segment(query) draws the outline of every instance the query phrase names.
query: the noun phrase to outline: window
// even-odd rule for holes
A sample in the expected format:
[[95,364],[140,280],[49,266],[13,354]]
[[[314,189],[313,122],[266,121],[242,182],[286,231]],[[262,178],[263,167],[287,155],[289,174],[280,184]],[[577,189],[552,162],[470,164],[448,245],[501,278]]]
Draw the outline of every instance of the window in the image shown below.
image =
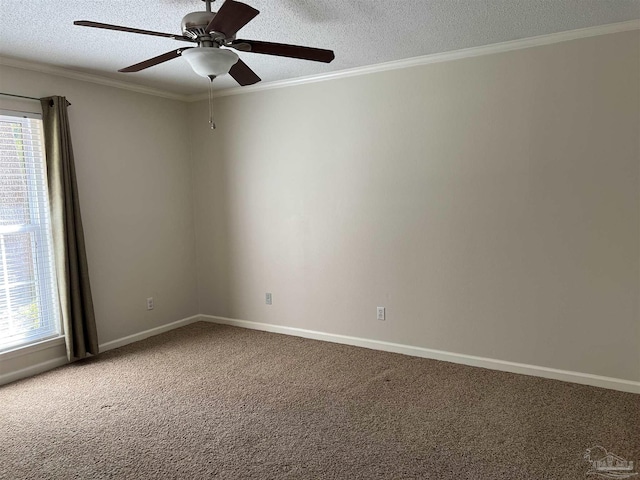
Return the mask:
[[60,335],[60,318],[55,279],[50,219],[45,167],[41,117],[34,114],[0,111],[0,351],[6,350]]

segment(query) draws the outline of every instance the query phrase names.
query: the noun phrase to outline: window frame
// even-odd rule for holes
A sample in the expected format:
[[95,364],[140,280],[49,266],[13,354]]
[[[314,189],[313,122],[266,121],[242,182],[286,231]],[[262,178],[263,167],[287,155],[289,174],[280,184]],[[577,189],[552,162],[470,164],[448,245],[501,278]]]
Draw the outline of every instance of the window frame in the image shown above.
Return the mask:
[[[51,325],[43,326],[41,334],[24,339],[5,343],[0,337],[0,355],[4,358],[20,352],[37,351],[52,343],[60,343],[63,336],[63,326],[57,287],[55,264],[53,256],[53,238],[50,211],[43,214],[42,207],[49,209],[46,155],[44,144],[44,130],[42,124],[42,114],[30,112],[0,109],[0,115],[21,124],[22,128],[33,128],[28,122],[33,119],[39,122],[42,170],[36,166],[37,151],[32,145],[22,145],[25,158],[25,168],[27,199],[31,223],[19,225],[0,225],[0,234],[15,234],[24,233],[32,235],[31,250],[33,260],[33,281],[25,284],[34,284],[35,296],[39,312],[51,311],[52,320]],[[7,273],[2,269],[4,288],[8,296],[10,290]],[[38,201],[38,182],[44,184],[43,201]],[[45,178],[37,179],[40,174]],[[42,262],[38,258],[46,258]],[[48,261],[48,265],[42,263]]]

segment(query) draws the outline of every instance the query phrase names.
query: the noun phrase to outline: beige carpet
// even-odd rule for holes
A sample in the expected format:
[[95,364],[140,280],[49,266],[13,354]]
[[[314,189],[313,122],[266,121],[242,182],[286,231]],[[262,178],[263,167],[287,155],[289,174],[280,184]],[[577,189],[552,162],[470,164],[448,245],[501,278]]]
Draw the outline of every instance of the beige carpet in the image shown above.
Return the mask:
[[454,480],[466,479],[585,479],[590,464],[582,458],[586,449],[597,444],[629,460],[640,461],[640,396],[631,394],[268,333],[202,323],[198,323],[103,354],[99,358],[65,367],[0,388],[0,479],[420,479]]

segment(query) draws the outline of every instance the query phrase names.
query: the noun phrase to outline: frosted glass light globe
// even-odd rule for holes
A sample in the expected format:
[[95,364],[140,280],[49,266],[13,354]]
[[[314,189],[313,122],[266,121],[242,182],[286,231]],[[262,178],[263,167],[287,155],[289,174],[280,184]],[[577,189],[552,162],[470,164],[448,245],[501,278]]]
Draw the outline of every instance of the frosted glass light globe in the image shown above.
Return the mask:
[[224,49],[213,47],[200,47],[188,49],[182,52],[181,56],[185,58],[195,73],[201,76],[209,78],[214,77],[228,73],[231,68],[239,59],[238,55],[234,52],[228,49]]

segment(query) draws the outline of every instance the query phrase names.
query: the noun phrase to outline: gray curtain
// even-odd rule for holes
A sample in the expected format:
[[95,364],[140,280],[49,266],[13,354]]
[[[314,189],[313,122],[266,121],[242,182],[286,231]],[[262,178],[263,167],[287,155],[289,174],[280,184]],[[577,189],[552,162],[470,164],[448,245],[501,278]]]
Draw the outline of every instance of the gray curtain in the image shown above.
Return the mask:
[[88,353],[95,355],[98,351],[98,343],[93,304],[89,279],[84,238],[78,195],[74,162],[67,110],[68,102],[63,96],[40,98],[42,107],[48,183],[57,281],[67,352],[70,361],[86,357]]

